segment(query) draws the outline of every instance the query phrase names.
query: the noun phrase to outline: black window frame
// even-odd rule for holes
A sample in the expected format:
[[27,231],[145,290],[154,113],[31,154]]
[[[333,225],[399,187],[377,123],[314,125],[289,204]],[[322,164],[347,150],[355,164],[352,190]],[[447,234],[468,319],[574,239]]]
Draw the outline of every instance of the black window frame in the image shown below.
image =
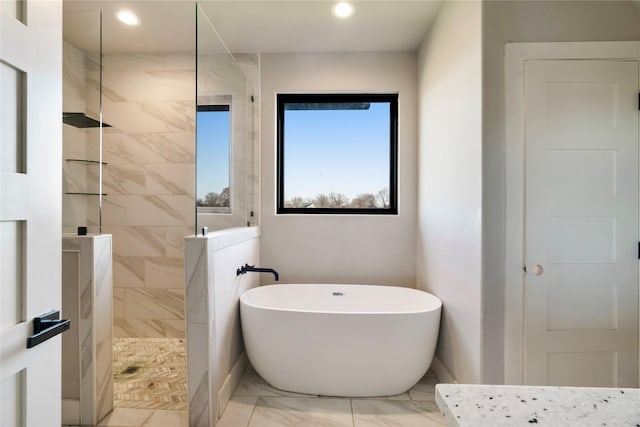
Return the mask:
[[[399,97],[398,93],[384,94],[360,93],[356,94],[331,93],[329,94],[277,94],[277,108],[276,112],[277,126],[277,145],[276,208],[276,214],[307,214],[311,215],[318,214],[341,215],[398,215],[398,101]],[[388,102],[390,106],[389,144],[389,208],[296,208],[284,206],[284,195],[285,173],[284,167],[285,151],[285,137],[284,133],[285,119],[285,104],[290,103],[362,103],[364,102]]]

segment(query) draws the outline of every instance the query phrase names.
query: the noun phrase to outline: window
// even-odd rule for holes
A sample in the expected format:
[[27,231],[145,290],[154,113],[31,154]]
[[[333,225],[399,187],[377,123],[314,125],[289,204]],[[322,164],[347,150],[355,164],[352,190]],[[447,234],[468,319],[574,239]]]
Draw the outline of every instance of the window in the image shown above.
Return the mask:
[[230,131],[231,125],[230,104],[218,104],[216,105],[198,105],[197,110],[197,158],[196,162],[197,172],[197,213],[231,213],[230,194]]
[[280,94],[277,98],[277,213],[328,214],[397,214],[397,146],[398,94]]

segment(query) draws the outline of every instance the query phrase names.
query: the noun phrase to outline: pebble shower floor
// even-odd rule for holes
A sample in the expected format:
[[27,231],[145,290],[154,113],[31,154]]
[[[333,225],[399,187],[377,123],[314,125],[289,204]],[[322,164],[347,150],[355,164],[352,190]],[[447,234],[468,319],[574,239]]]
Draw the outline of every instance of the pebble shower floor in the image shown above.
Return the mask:
[[113,362],[114,408],[125,408],[179,410],[187,410],[187,387],[185,338],[113,338]]

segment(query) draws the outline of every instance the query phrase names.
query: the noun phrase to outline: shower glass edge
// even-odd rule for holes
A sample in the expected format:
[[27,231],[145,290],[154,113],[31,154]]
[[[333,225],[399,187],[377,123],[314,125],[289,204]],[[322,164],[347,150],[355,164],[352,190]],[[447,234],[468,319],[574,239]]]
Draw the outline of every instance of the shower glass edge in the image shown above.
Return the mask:
[[[211,10],[207,11],[209,2],[196,2],[196,53],[195,57],[196,73],[196,139],[195,154],[196,158],[195,199],[194,207],[195,221],[195,235],[202,235],[203,226],[210,231],[257,225],[258,211],[255,194],[257,194],[257,165],[254,156],[257,140],[254,130],[255,88],[247,77],[236,59],[231,53],[214,27]],[[198,117],[198,107],[215,105],[223,102],[229,104],[229,137],[228,158],[203,158],[207,150],[205,145],[209,142]],[[208,192],[222,193],[222,185],[212,181],[206,172],[213,167],[219,167],[228,170],[228,180],[229,194],[227,206],[209,207],[202,205]]]

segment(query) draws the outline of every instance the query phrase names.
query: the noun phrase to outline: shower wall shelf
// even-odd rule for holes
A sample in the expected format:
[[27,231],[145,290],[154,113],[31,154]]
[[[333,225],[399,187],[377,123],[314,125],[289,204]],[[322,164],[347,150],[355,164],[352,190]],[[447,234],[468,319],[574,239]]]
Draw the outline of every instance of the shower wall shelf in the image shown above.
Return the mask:
[[96,160],[75,159],[65,159],[65,161],[72,162],[84,163],[91,164],[97,164],[108,165],[108,163],[104,162],[94,161]]
[[[95,128],[100,127],[100,122],[85,115],[85,113],[77,112],[63,112],[63,123],[79,128]],[[102,127],[110,127],[112,126],[102,121]]]

